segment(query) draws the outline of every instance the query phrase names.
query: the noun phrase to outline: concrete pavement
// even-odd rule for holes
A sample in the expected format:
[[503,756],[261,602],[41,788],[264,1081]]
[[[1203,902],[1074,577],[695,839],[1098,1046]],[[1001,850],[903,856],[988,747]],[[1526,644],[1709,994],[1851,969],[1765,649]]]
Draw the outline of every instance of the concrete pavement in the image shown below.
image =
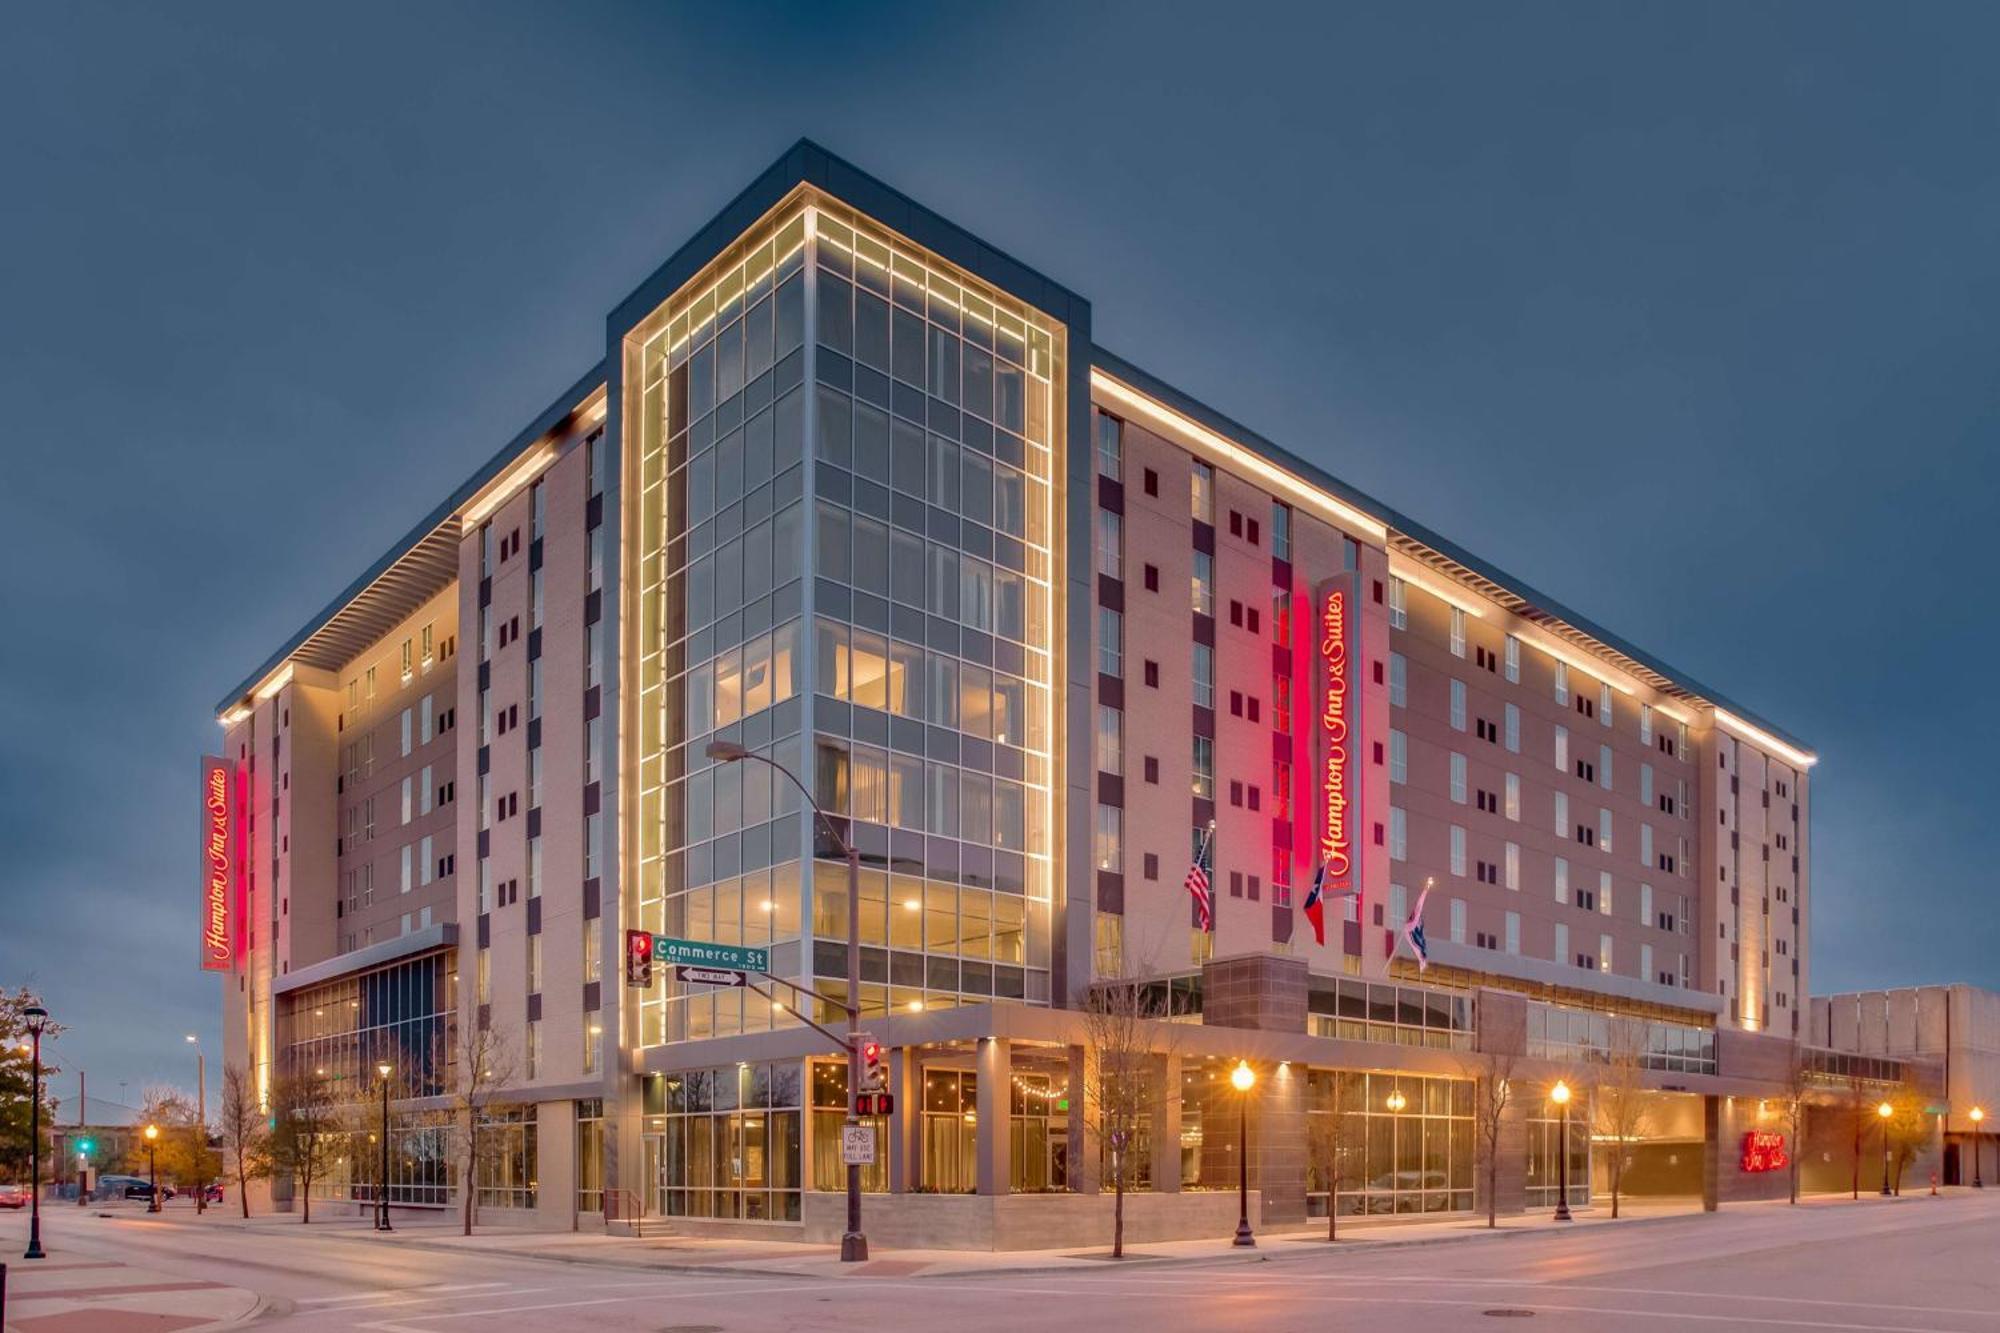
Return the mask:
[[[1536,1328],[1756,1330],[1823,1328],[1859,1333],[2000,1333],[1999,1192],[1954,1191],[1943,1197],[1733,1206],[1716,1215],[1670,1215],[1560,1227],[1540,1217],[1491,1235],[1451,1222],[1339,1243],[1273,1237],[1253,1253],[1144,1246],[1167,1262],[1122,1265],[1065,1256],[954,1256],[948,1264],[911,1251],[882,1252],[866,1266],[822,1265],[814,1254],[771,1255],[749,1245],[606,1242],[602,1237],[453,1236],[411,1228],[380,1238],[352,1223],[337,1226],[80,1217],[54,1240],[62,1252],[107,1246],[133,1267],[254,1290],[287,1333],[354,1328],[376,1333],[444,1333],[467,1328],[563,1333],[569,1330],[943,1329],[971,1333],[1048,1323],[1111,1330],[1355,1328],[1410,1330],[1485,1328],[1490,1318],[1534,1318]],[[1023,1271],[1024,1258],[1053,1259],[1039,1271]]]

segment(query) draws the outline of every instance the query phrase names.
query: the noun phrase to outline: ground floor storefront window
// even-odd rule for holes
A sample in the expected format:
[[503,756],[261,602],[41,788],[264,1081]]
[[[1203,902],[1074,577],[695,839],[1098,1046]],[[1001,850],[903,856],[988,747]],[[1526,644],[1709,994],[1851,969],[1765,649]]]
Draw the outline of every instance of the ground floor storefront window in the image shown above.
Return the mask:
[[1308,1141],[1332,1152],[1333,1167],[1312,1159],[1308,1178],[1308,1212],[1313,1216],[1325,1217],[1331,1195],[1341,1216],[1469,1211],[1474,1207],[1475,1165],[1474,1085],[1470,1080],[1310,1069],[1307,1075],[1307,1108],[1309,1120]]
[[[393,1117],[388,1157],[388,1198],[393,1205],[442,1206],[448,1203],[455,1172],[451,1147],[454,1137],[448,1127],[413,1122],[403,1117]],[[352,1133],[327,1173],[314,1181],[314,1198],[373,1202],[380,1197],[381,1153],[378,1128]]]
[[483,1110],[479,1124],[478,1203],[482,1206],[529,1209],[536,1207],[538,1170],[537,1131],[537,1108],[532,1106],[496,1107]]
[[601,1098],[579,1099],[574,1104],[575,1119],[576,1210],[583,1213],[600,1213],[604,1206],[603,1165],[603,1103]]
[[[815,1061],[811,1065],[812,1129],[812,1188],[817,1191],[841,1192],[846,1189],[846,1167],[842,1159],[842,1129],[848,1117],[848,1070],[845,1062]],[[860,1168],[860,1187],[865,1192],[886,1192],[888,1188],[888,1116],[863,1117],[859,1123],[873,1127],[878,1150],[875,1163]]]
[[[664,1215],[766,1221],[800,1220],[801,1100],[800,1065],[795,1061],[783,1061],[677,1072],[649,1082],[644,1153],[653,1186],[650,1207]],[[835,1129],[833,1151],[838,1158],[840,1137]]]

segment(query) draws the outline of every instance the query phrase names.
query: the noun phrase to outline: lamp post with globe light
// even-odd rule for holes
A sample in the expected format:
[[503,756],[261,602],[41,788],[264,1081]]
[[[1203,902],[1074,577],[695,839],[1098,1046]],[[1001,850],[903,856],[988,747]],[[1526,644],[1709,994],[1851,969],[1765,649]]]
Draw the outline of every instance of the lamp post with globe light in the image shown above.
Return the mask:
[[1256,1081],[1255,1071],[1244,1061],[1240,1060],[1230,1075],[1231,1084],[1241,1096],[1239,1107],[1239,1222],[1233,1241],[1236,1247],[1254,1247],[1255,1239],[1248,1221],[1247,1206],[1247,1122],[1249,1111],[1248,1095]]
[[1877,1111],[1882,1130],[1882,1181],[1880,1193],[1883,1197],[1891,1196],[1890,1171],[1889,1122],[1894,1113],[1894,1108],[1889,1102],[1884,1101],[1878,1104]]
[[1973,1188],[1984,1188],[1980,1170],[1981,1127],[1985,1114],[1981,1107],[1975,1106],[1968,1112],[1973,1124],[1972,1148],[1974,1171]]
[[156,1161],[156,1145],[160,1130],[156,1124],[148,1124],[143,1132],[148,1152],[149,1196],[147,1211],[151,1213],[159,1213],[161,1209],[160,1193],[157,1182]]
[[46,1257],[40,1241],[40,1126],[39,1119],[41,1079],[40,1042],[48,1022],[47,1010],[38,1005],[25,1007],[22,1011],[25,1025],[31,1037],[31,1161],[30,1194],[31,1220],[29,1241],[24,1259],[37,1260]]
[[1571,1099],[1571,1091],[1565,1082],[1559,1080],[1551,1090],[1550,1099],[1557,1105],[1559,1117],[1559,1197],[1554,1219],[1560,1222],[1572,1221],[1568,1200],[1568,1105]]
[[375,1230],[385,1232],[393,1230],[389,1217],[388,1191],[389,1171],[389,1086],[394,1067],[385,1061],[376,1066],[381,1089],[381,1111],[382,1123],[380,1143],[380,1173],[377,1186],[378,1206]]

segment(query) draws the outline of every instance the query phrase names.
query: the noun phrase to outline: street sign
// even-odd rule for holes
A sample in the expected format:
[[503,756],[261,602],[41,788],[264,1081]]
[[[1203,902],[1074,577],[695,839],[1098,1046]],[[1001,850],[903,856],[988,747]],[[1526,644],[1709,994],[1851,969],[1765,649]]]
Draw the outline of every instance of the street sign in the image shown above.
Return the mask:
[[676,979],[681,982],[724,987],[745,987],[747,979],[745,973],[733,970],[686,965],[676,966]]
[[762,973],[769,971],[769,951],[764,948],[729,945],[654,935],[652,953],[654,959],[664,963]]
[[867,1166],[875,1163],[875,1139],[873,1127],[864,1125],[844,1125],[842,1133],[843,1164]]

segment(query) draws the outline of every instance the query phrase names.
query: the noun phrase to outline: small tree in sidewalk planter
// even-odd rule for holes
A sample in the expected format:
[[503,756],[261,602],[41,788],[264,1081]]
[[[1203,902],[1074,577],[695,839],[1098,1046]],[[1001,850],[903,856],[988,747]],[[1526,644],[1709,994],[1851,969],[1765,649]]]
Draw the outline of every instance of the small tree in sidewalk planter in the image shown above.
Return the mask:
[[1624,1169],[1633,1145],[1642,1138],[1650,1124],[1650,1101],[1644,1086],[1647,1033],[1644,1022],[1616,1017],[1609,1025],[1606,1050],[1594,1072],[1591,1117],[1598,1135],[1610,1141],[1608,1167],[1613,1219],[1619,1218]]
[[1337,1241],[1337,1218],[1340,1184],[1357,1174],[1350,1169],[1350,1158],[1359,1148],[1360,1119],[1344,1113],[1338,1105],[1339,1075],[1333,1071],[1308,1071],[1308,1105],[1306,1142],[1309,1172],[1308,1191],[1325,1191],[1327,1198],[1328,1241]]
[[335,1098],[330,1080],[320,1071],[281,1075],[274,1090],[274,1126],[270,1138],[270,1159],[275,1170],[291,1177],[301,1199],[302,1224],[309,1224],[312,1192],[349,1148],[349,1128],[344,1107]]
[[1789,1140],[1788,1151],[1789,1203],[1798,1204],[1800,1188],[1800,1164],[1804,1149],[1804,1132],[1809,1102],[1815,1087],[1814,1072],[1803,1048],[1795,1046],[1787,1074],[1785,1089],[1780,1099],[1779,1116],[1786,1128]]
[[1500,1159],[1500,1144],[1509,1108],[1514,1098],[1513,1076],[1515,1057],[1510,1054],[1485,1053],[1473,1062],[1468,1072],[1475,1080],[1474,1105],[1475,1148],[1485,1183],[1487,1221],[1489,1229],[1497,1227],[1497,1188]]
[[1096,983],[1086,997],[1083,1012],[1085,1040],[1085,1118],[1106,1152],[1109,1181],[1114,1197],[1112,1259],[1123,1259],[1125,1193],[1133,1174],[1132,1159],[1141,1128],[1148,1124],[1163,1095],[1178,1095],[1179,1089],[1160,1089],[1160,1055],[1154,1045],[1161,1036],[1170,1036],[1168,987],[1149,984],[1131,976],[1115,976]]
[[270,1174],[270,1136],[265,1115],[259,1103],[253,1077],[244,1065],[230,1064],[224,1068],[218,1130],[237,1186],[243,1219],[250,1218],[247,1184],[253,1179],[263,1179]]
[[491,1112],[501,1100],[497,1091],[514,1077],[512,1046],[498,1029],[479,1023],[475,1009],[470,1017],[464,1010],[453,1022],[441,1054],[445,1109],[439,1114],[456,1137],[463,1235],[471,1236],[476,1219],[478,1184],[483,1169],[505,1152],[503,1144],[485,1125]]

